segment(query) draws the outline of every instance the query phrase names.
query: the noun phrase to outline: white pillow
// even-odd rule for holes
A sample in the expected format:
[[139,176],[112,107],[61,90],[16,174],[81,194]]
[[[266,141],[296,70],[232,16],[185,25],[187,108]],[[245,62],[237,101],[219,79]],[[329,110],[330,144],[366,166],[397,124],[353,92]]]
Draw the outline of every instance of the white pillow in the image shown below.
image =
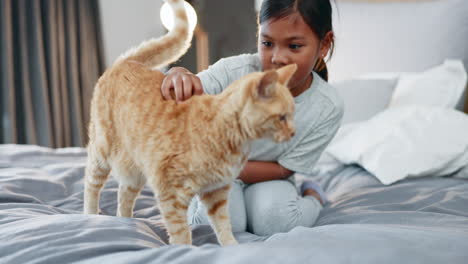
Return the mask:
[[390,184],[408,177],[433,176],[444,176],[459,170],[468,164],[468,116],[461,112],[454,110],[438,107],[411,106],[413,107],[404,107],[390,108],[378,114],[369,120],[360,124],[353,130],[342,137],[335,139],[327,149],[326,152],[341,162],[347,164],[358,164],[374,175],[384,184]]
[[342,124],[348,124],[354,122],[364,121],[370,118],[376,114],[386,109],[390,101],[397,82],[397,78],[372,78],[368,79],[355,79],[331,83],[336,88],[338,93],[343,100],[344,104],[344,114]]
[[390,102],[389,107],[416,105],[436,106],[448,108],[456,108],[465,89],[467,82],[467,74],[461,60],[446,60],[443,64],[420,73],[414,73],[402,74],[399,79]]

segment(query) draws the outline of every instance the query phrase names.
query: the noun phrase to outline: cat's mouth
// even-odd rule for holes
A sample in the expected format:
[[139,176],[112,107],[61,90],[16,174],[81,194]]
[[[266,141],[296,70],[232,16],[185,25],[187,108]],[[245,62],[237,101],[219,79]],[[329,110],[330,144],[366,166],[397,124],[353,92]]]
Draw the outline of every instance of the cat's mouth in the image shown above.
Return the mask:
[[279,143],[284,142],[289,140],[294,136],[294,132],[290,132],[292,133],[278,133],[273,136],[273,140],[277,143]]

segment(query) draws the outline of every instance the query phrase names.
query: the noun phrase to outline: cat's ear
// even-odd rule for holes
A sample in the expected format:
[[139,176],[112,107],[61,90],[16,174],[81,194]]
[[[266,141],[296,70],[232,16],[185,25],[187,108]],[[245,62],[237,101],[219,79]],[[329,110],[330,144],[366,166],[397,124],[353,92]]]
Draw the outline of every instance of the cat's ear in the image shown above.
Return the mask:
[[278,73],[275,71],[266,71],[268,72],[264,72],[258,84],[257,89],[257,94],[259,98],[270,98],[274,92],[277,80],[278,80]]
[[297,64],[290,64],[288,65],[283,67],[277,70],[279,76],[278,81],[282,84],[286,86],[293,75],[296,72],[297,68]]

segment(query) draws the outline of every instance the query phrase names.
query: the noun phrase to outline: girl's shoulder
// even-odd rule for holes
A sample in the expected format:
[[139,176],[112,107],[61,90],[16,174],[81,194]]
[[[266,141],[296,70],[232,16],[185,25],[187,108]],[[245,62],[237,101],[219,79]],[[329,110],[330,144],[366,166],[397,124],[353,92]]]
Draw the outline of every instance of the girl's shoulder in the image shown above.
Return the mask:
[[313,74],[314,78],[310,88],[306,92],[302,98],[296,98],[296,102],[299,102],[298,106],[306,112],[316,112],[312,115],[317,120],[317,114],[320,113],[320,119],[327,119],[333,117],[340,119],[342,117],[344,110],[344,103],[337,90],[334,86],[322,79],[319,75],[314,72]]
[[334,111],[343,113],[344,109],[344,102],[342,98],[339,94],[336,88],[331,84],[322,79],[318,74],[315,74],[314,76],[314,80],[316,75],[317,85],[317,90],[321,96],[320,96],[326,103],[327,101],[329,105]]
[[230,84],[236,80],[249,73],[257,71],[261,68],[260,60],[257,54],[242,54],[240,55],[223,58],[219,60],[205,70],[197,74],[201,81],[204,91],[209,94],[217,94],[221,92]]

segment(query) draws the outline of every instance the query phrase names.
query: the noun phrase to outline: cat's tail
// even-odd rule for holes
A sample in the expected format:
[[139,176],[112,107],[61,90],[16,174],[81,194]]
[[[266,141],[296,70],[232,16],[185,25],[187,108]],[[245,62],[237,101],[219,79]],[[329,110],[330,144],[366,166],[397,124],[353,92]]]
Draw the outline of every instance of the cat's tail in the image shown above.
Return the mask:
[[122,61],[136,61],[141,63],[150,68],[155,68],[172,63],[179,59],[189,49],[192,37],[192,33],[189,27],[188,19],[183,0],[165,0],[172,8],[174,15],[174,26],[167,34],[159,38],[154,38],[144,42],[138,46],[131,49],[117,59],[116,64]]

